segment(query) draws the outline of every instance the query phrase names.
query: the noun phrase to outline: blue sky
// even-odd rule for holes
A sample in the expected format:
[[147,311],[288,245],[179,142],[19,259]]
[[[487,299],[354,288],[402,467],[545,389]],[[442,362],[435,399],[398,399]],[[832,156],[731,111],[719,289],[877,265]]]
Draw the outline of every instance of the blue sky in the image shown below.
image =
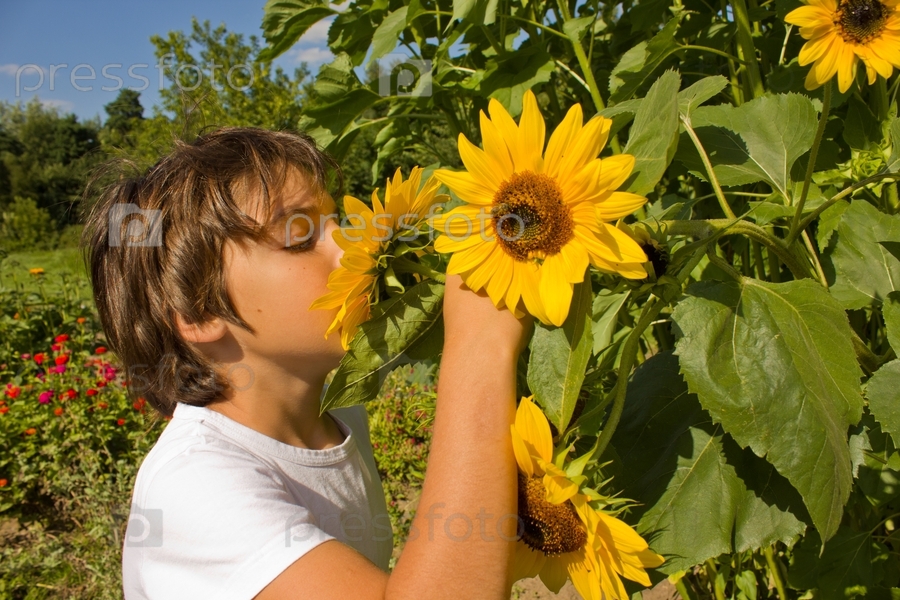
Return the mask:
[[[192,15],[214,27],[223,22],[229,31],[244,34],[246,42],[252,33],[262,40],[261,24],[264,0],[225,2],[221,0],[95,0],[78,2],[71,0],[0,0],[0,100],[11,102],[26,101],[35,96],[45,103],[54,105],[83,119],[99,116],[106,117],[103,107],[117,96],[119,91],[100,88],[148,86],[141,93],[141,102],[145,109],[145,117],[153,113],[149,108],[159,101],[159,72],[150,35],[164,35],[173,30],[190,31]],[[304,60],[315,74],[319,65],[333,58],[326,45],[327,23],[320,23],[309,31],[289,52],[274,61],[290,73]],[[121,84],[102,74],[105,66],[108,74],[122,78]],[[147,78],[147,82],[127,74],[131,66],[133,74]],[[55,64],[53,86],[51,91],[51,69]],[[75,86],[93,89],[81,91]],[[43,73],[43,84],[38,69]]]

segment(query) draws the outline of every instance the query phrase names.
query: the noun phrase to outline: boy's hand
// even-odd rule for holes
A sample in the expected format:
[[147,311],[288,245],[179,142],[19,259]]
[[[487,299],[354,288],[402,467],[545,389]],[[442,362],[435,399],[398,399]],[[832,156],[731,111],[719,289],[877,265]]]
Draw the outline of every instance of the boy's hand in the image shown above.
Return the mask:
[[518,320],[509,309],[497,309],[484,291],[476,293],[467,288],[459,275],[447,275],[443,312],[446,342],[454,344],[476,344],[475,348],[488,348],[496,356],[510,355],[514,360],[527,344],[528,336],[533,324],[533,319],[529,314]]

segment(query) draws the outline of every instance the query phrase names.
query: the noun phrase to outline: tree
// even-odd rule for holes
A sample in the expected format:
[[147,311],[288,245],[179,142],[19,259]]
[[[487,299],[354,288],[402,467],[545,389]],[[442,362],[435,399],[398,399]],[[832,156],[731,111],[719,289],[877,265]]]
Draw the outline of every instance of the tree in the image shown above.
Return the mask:
[[110,146],[133,145],[132,133],[139,127],[142,120],[144,109],[140,102],[140,93],[123,87],[116,99],[104,106],[108,117],[99,135],[104,146]]

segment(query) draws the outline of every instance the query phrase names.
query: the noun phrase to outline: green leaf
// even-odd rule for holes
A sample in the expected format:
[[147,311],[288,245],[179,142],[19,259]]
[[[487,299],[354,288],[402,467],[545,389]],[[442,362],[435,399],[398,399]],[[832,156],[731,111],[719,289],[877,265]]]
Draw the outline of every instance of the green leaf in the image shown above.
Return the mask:
[[825,251],[830,241],[840,222],[842,215],[850,206],[849,202],[841,200],[837,202],[822,212],[819,218],[816,234],[817,243],[821,252]]
[[728,84],[728,80],[724,76],[716,75],[717,76],[706,77],[696,82],[687,88],[678,93],[678,102],[679,114],[690,117],[694,110],[702,104],[720,93]]
[[310,27],[321,20],[337,13],[328,2],[301,0],[268,0],[265,5],[262,26],[263,34],[269,46],[260,51],[257,60],[264,62],[272,61],[293,46]]
[[639,43],[624,54],[610,75],[609,88],[611,93],[609,101],[613,104],[630,99],[639,88],[670,55],[680,48],[673,38],[677,31],[680,19],[677,17],[670,20],[661,31],[648,41]]
[[369,60],[377,60],[393,50],[397,45],[400,35],[406,27],[407,19],[408,6],[403,6],[385,17],[385,18],[376,30],[372,39],[372,52]]
[[479,24],[489,25],[495,23],[498,0],[489,0],[480,2],[477,0],[453,0],[453,20],[473,20]]
[[853,483],[847,437],[848,427],[859,420],[863,405],[859,383],[861,374],[851,342],[851,330],[845,313],[823,287],[809,280],[775,284],[744,278],[742,284],[707,282],[692,285],[672,315],[680,334],[675,347],[690,388],[709,412],[742,447],[750,447],[757,456],[764,457],[800,492],[814,522],[827,540],[837,530]]
[[867,588],[875,583],[875,571],[877,563],[887,560],[888,556],[887,548],[874,540],[868,531],[858,532],[842,525],[833,538],[827,541],[823,550],[819,533],[811,530],[793,550],[791,564],[788,573],[788,583],[796,589],[818,588],[817,598],[824,600],[844,600],[858,596],[867,597]]
[[376,397],[386,376],[397,366],[434,358],[440,354],[443,341],[442,305],[444,286],[429,280],[418,284],[408,290],[402,295],[378,305],[380,312],[370,320],[362,324],[326,391],[322,404],[321,411],[368,402]]
[[540,46],[531,47],[502,55],[496,59],[489,60],[480,87],[481,92],[491,98],[495,98],[503,104],[512,115],[518,115],[522,109],[522,99],[526,91],[539,84],[548,82],[555,68],[553,57]]
[[[787,94],[757,98],[738,107],[723,105],[697,108],[693,113],[692,124],[713,165],[721,186],[732,186],[767,180],[784,198],[789,198],[791,169],[797,159],[810,149],[817,125],[817,115],[809,98],[800,94]],[[688,143],[679,157],[689,169],[705,177],[705,171],[692,143]]]
[[589,16],[571,19],[563,23],[563,31],[573,43],[581,43],[581,39],[587,29],[593,25],[595,21],[595,16]]
[[897,172],[900,168],[900,117],[892,121],[890,130],[891,134],[892,148],[892,152],[887,162],[886,169],[887,172]]
[[851,96],[848,102],[847,114],[843,124],[842,137],[851,149],[863,151],[871,149],[878,146],[882,139],[881,124],[866,104],[856,96]]
[[639,502],[631,514],[639,519],[638,529],[646,536],[654,550],[666,556],[666,561],[659,569],[666,573],[674,573],[725,553],[740,552],[765,546],[777,541],[788,542],[805,529],[806,512],[799,494],[766,461],[739,447],[710,417],[691,393],[679,372],[678,358],[667,352],[652,357],[636,370],[628,389],[624,413],[612,441],[620,460],[623,495]]
[[612,343],[617,323],[619,312],[629,296],[628,292],[613,294],[604,289],[594,297],[592,309],[593,354],[598,355]]
[[860,462],[857,467],[857,486],[873,506],[878,507],[884,506],[900,496],[900,473],[896,468],[895,459],[899,457],[892,439],[875,420],[872,415],[866,414],[863,418],[854,435],[861,450],[859,457],[853,457]]
[[900,349],[900,292],[891,292],[885,301],[882,306],[882,314],[885,322],[889,344],[896,352]]
[[837,240],[830,258],[835,268],[835,280],[830,292],[846,309],[858,309],[873,303],[880,303],[900,285],[900,262],[881,242],[900,242],[900,216],[883,214],[865,200],[854,200],[843,214],[837,230]]
[[652,86],[637,110],[624,153],[635,156],[636,162],[627,190],[638,195],[644,195],[653,190],[666,170],[675,154],[679,140],[678,91],[680,84],[680,77],[675,71],[666,71]]
[[560,432],[565,431],[571,419],[585,375],[586,367],[592,351],[592,293],[589,281],[575,286],[569,314],[563,326],[558,328],[537,324],[531,343],[531,351],[527,376],[527,382],[537,401]]
[[866,394],[871,412],[881,425],[883,430],[891,435],[893,439],[900,440],[900,402],[898,402],[898,390],[900,390],[900,360],[894,360],[880,367],[867,383]]

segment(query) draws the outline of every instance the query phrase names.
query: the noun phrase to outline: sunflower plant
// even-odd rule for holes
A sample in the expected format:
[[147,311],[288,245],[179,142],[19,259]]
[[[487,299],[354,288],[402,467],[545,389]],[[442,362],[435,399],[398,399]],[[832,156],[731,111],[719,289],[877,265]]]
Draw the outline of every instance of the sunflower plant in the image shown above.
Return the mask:
[[[354,0],[345,6],[302,0],[267,3],[264,30],[269,58],[285,51],[317,22],[328,22],[332,61],[319,70],[300,125],[337,157],[370,164],[373,182],[393,173],[397,165],[430,165],[404,198],[433,195],[415,243],[361,241],[346,246],[347,263],[320,304],[341,311],[333,328],[350,348],[323,402],[323,409],[374,399],[385,376],[400,364],[440,362],[442,276],[455,272],[501,307],[539,322],[520,363],[515,451],[520,470],[520,516],[529,524],[518,543],[517,575],[539,577],[554,591],[569,579],[583,597],[625,598],[651,585],[674,586],[683,598],[770,599],[888,597],[900,593],[900,451],[896,390],[900,385],[900,117],[900,4],[894,0],[687,0],[611,3],[566,1],[485,3],[447,0]],[[365,204],[348,203],[354,213],[393,214],[382,195]]]

